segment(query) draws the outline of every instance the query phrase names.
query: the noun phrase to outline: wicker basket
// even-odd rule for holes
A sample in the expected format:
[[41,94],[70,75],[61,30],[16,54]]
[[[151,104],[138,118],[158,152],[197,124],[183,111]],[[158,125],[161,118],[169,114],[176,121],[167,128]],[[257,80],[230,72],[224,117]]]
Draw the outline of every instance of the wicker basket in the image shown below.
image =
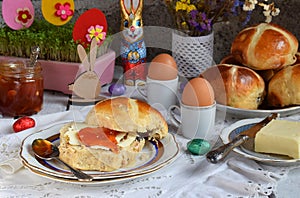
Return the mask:
[[172,32],[172,54],[176,62],[178,67],[179,75],[183,77],[190,78],[196,77],[207,68],[213,64],[213,53],[214,33],[204,36],[196,37],[192,37],[188,36],[176,31]]

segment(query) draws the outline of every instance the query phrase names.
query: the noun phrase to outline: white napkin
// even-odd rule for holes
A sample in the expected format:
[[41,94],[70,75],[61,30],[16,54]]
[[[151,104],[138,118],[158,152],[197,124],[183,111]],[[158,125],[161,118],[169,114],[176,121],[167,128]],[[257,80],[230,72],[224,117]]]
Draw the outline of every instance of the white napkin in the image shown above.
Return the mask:
[[82,111],[74,110],[45,115],[38,115],[30,116],[36,121],[36,127],[32,128],[16,133],[13,132],[12,126],[15,121],[14,119],[0,119],[1,132],[0,135],[0,154],[1,152],[0,161],[0,176],[6,174],[12,174],[19,170],[23,166],[20,158],[19,157],[20,148],[21,144],[25,137],[31,134],[52,126],[57,124],[62,123],[73,121],[83,121],[88,110],[84,108]]
[[[22,177],[23,171],[18,171],[22,166],[19,156],[21,141],[30,134],[58,123],[70,121],[83,121],[89,108],[80,110],[75,110],[59,113],[33,116],[37,124],[35,128],[17,133],[13,133],[11,128],[14,121],[13,119],[0,119],[0,170],[2,173],[11,174],[15,173],[17,177],[8,177],[0,183],[3,193],[10,193],[14,190],[14,195],[19,197],[30,194],[36,194],[43,197],[53,193],[53,189],[57,189],[55,197],[86,197],[111,197],[115,196],[124,197],[168,197],[183,198],[187,197],[196,198],[201,197],[209,198],[238,197],[242,198],[251,197],[269,197],[276,189],[278,182],[287,176],[290,169],[295,167],[279,167],[264,165],[243,157],[233,152],[227,157],[225,161],[217,164],[212,164],[207,161],[204,156],[194,156],[185,151],[188,140],[177,134],[176,137],[180,146],[180,153],[178,159],[168,166],[158,171],[146,176],[122,183],[117,182],[113,184],[96,186],[73,185],[68,183],[63,183],[54,181],[50,182],[42,180],[38,180],[34,177]],[[217,122],[216,130],[221,131],[225,126]],[[11,185],[18,186],[17,190],[11,188]]]

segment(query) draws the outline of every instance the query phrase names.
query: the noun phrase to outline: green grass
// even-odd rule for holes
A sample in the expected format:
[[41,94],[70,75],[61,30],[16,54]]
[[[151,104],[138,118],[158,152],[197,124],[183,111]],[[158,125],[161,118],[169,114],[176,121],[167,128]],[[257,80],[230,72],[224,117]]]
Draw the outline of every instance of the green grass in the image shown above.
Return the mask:
[[[35,20],[31,26],[27,29],[17,30],[13,30],[6,26],[0,29],[0,55],[5,56],[13,56],[18,57],[29,58],[30,56],[32,46],[39,46],[41,50],[39,57],[39,59],[48,60],[68,62],[80,62],[77,52],[77,43],[72,39],[72,34],[74,23],[68,23],[62,26],[55,26],[43,20]],[[109,35],[103,44],[98,51],[101,50],[101,53],[105,53],[109,47],[110,41],[111,41]]]

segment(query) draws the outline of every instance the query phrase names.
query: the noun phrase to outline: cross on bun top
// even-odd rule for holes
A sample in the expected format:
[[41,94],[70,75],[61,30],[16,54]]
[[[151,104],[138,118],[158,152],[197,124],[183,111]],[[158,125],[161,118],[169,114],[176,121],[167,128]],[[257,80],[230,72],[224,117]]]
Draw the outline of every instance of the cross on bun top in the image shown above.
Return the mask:
[[133,132],[137,133],[143,137],[154,138],[161,138],[165,137],[168,133],[168,126],[163,116],[155,109],[145,102],[138,100],[125,97],[115,97],[117,98],[108,99],[100,102],[95,105],[88,114],[85,122],[90,125],[95,125],[101,127],[107,128],[113,130],[123,132]]
[[257,70],[278,69],[288,65],[291,65],[296,62],[296,54],[298,50],[298,41],[296,37],[290,32],[283,28],[279,26],[274,24],[265,23],[261,23],[258,25],[249,27],[242,30],[235,38],[232,44],[231,49],[231,53],[237,61],[250,68]]
[[202,72],[200,76],[208,80],[212,86],[214,90],[216,101],[220,104],[226,105],[237,108],[248,109],[257,109],[261,105],[263,100],[265,96],[265,85],[264,81],[260,75],[259,75],[251,69],[246,67],[229,64],[219,64],[208,68],[203,72]]
[[268,85],[268,95],[267,100],[269,105],[275,107],[284,107],[294,105],[300,105],[300,64],[296,64],[298,65],[288,66],[284,68],[274,75],[270,81]]

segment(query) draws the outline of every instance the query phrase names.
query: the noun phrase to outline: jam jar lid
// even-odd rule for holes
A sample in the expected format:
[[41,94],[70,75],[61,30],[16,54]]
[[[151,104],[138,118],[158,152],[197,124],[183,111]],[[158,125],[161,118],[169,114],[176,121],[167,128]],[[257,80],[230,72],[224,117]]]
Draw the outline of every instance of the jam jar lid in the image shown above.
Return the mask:
[[35,74],[39,74],[41,71],[40,63],[37,63],[35,67],[31,67],[27,65],[29,65],[29,60],[18,60],[10,59],[8,60],[0,60],[0,74],[3,75],[23,75],[25,76]]

